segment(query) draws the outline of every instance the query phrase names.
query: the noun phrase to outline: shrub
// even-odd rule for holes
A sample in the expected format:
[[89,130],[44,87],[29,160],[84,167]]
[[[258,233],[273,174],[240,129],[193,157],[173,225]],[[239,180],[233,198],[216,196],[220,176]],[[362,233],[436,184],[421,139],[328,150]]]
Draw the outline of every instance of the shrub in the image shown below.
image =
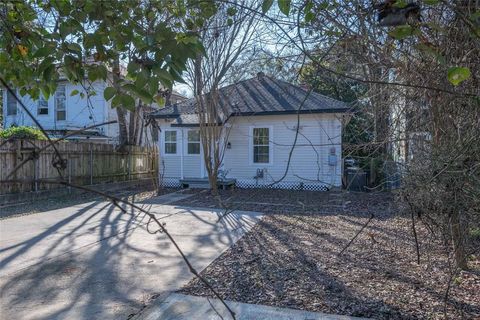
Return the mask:
[[3,130],[0,130],[0,138],[3,139],[29,139],[42,140],[46,140],[46,138],[44,134],[38,128],[25,126],[20,126],[16,127],[11,127],[7,129]]

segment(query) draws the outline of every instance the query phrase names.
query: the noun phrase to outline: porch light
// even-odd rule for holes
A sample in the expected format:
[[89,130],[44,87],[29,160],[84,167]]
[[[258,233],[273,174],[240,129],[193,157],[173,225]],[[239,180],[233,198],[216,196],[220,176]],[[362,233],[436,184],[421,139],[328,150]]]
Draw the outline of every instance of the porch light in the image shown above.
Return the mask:
[[227,142],[227,149],[231,149],[231,142]]

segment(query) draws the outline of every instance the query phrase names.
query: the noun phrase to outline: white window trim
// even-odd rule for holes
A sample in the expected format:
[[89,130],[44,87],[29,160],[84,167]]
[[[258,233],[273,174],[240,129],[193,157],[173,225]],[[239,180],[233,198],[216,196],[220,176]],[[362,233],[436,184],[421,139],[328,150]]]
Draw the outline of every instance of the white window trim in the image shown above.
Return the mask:
[[[49,100],[50,99],[44,99],[44,97],[39,97],[39,98],[36,102],[37,112],[37,116],[43,117],[48,116],[49,116],[50,111]],[[42,98],[47,104],[47,114],[41,114],[40,111],[40,102]]]
[[[249,157],[249,163],[250,165],[259,167],[266,166],[271,166],[274,164],[273,151],[273,139],[274,135],[273,126],[269,125],[256,125],[254,126],[250,126],[249,129],[249,144],[248,142],[249,149],[248,153]],[[269,130],[269,162],[267,163],[255,163],[253,160],[253,132],[254,128],[268,128]]]
[[59,86],[64,86],[65,90],[65,103],[64,105],[65,119],[61,120],[58,120],[57,113],[58,113],[56,91],[55,92],[53,96],[54,98],[53,104],[54,103],[53,109],[54,115],[54,121],[57,122],[63,123],[67,121],[68,117],[67,108],[68,97],[67,86],[68,85],[62,84],[57,87],[57,91]]
[[198,131],[200,135],[200,129],[188,129],[187,131],[186,129],[185,146],[184,153],[187,157],[188,156],[198,157],[202,155],[202,151],[201,136],[199,141],[199,143],[198,141],[200,148],[200,153],[196,154],[190,154],[188,151],[188,143],[189,145],[188,137],[188,133],[191,131]]
[[[178,156],[179,154],[179,147],[182,147],[182,144],[180,144],[181,140],[181,136],[178,129],[173,129],[169,128],[167,129],[163,129],[161,133],[161,147],[162,155],[166,157],[174,156]],[[176,145],[177,145],[176,149],[176,153],[166,153],[165,150],[165,140],[166,132],[169,131],[175,131],[176,133]]]

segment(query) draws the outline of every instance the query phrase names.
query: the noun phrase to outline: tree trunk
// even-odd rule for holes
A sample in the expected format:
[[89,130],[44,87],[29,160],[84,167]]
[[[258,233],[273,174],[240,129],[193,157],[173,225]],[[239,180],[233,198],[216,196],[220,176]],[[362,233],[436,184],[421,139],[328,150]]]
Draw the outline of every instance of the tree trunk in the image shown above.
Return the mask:
[[135,110],[129,112],[129,129],[128,144],[131,145],[135,145],[136,143],[136,118],[137,108],[133,109]]
[[214,172],[210,173],[209,171],[208,173],[210,186],[212,194],[213,195],[218,195],[218,181],[217,174]]
[[203,153],[205,165],[208,175],[209,182],[212,194],[217,195],[218,194],[217,181],[217,176],[218,168],[216,159],[212,160],[212,156],[215,157],[215,137],[214,126],[211,118],[217,116],[211,114],[212,109],[210,105],[212,102],[210,98],[211,92],[204,94],[204,86],[202,68],[202,56],[198,55],[195,60],[194,65],[194,76],[194,94],[196,98],[199,123],[200,128],[199,129],[201,142],[203,149]]
[[[124,147],[128,141],[128,133],[126,121],[126,114],[125,110],[121,107],[117,107],[116,110],[117,114],[117,118],[119,129],[119,139],[118,143],[120,148]],[[113,78],[113,83],[118,91],[118,87],[117,83],[120,78],[120,73],[119,58],[117,57],[114,61],[112,70]]]
[[128,134],[126,120],[125,110],[120,107],[116,107],[117,114],[117,118],[119,129],[119,146],[122,147],[128,144]]
[[456,267],[463,270],[467,269],[467,261],[465,251],[465,247],[464,234],[460,219],[460,215],[458,210],[454,209],[451,216],[451,230],[453,247],[454,251],[454,255]]

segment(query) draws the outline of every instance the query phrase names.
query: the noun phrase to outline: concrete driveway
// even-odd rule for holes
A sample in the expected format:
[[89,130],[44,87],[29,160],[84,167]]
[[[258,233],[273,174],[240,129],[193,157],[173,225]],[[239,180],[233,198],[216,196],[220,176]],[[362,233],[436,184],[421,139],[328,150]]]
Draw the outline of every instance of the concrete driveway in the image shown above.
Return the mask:
[[[98,201],[56,210],[0,221],[0,269],[1,319],[126,319],[129,314],[136,312],[154,295],[178,289],[192,277],[179,255],[165,236],[159,233],[152,235],[147,232],[147,218],[137,214],[125,214],[107,202]],[[235,212],[217,223],[219,211],[163,205],[162,197],[141,204],[161,218],[198,271],[204,268],[237,240],[259,220],[261,214],[249,212]],[[155,230],[153,224],[150,229]]]

